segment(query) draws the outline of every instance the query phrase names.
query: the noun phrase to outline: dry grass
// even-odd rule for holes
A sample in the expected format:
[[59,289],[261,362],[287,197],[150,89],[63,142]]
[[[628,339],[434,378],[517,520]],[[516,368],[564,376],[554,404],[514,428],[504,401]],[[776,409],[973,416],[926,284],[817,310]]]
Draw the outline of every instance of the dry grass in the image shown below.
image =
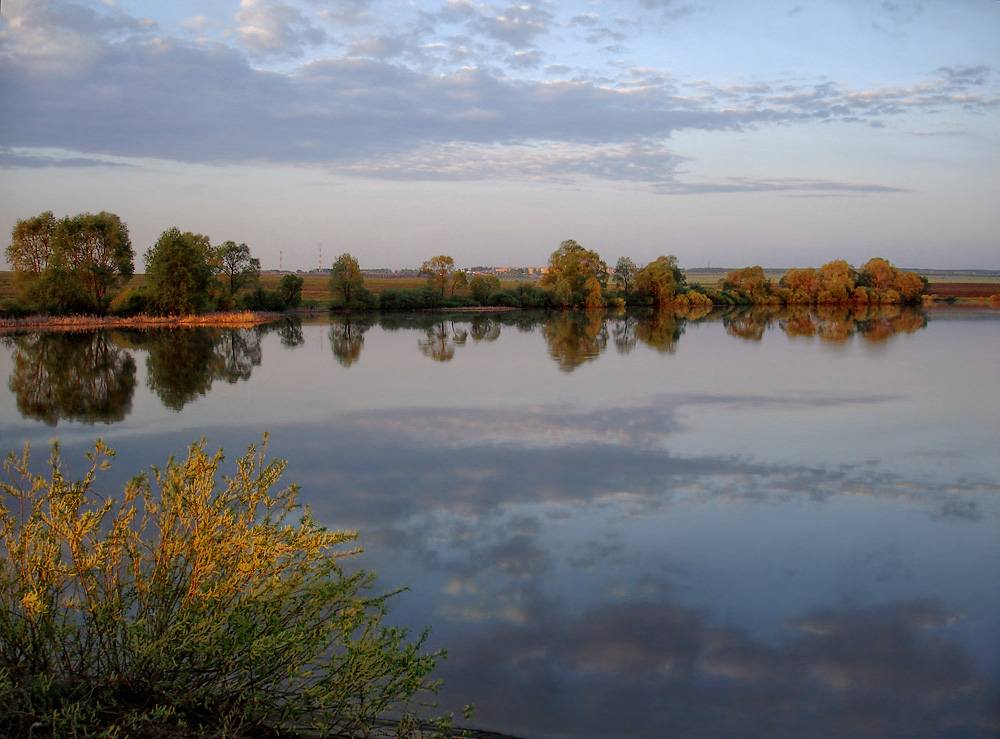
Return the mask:
[[52,330],[64,331],[85,330],[92,330],[96,328],[145,328],[201,326],[230,327],[244,328],[271,322],[280,318],[282,314],[254,312],[247,311],[185,316],[152,316],[144,315],[129,317],[95,316],[37,316],[21,319],[0,319],[0,333],[33,332]]

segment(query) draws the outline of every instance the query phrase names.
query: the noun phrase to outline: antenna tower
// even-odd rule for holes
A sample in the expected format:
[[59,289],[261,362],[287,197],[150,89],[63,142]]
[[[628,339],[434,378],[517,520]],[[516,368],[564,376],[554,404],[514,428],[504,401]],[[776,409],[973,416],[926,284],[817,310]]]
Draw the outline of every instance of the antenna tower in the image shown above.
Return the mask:
[[279,272],[283,271],[283,250],[279,250]]
[[322,245],[320,242],[318,245],[318,257],[319,255],[318,264],[318,268],[321,272],[323,267],[322,256]]

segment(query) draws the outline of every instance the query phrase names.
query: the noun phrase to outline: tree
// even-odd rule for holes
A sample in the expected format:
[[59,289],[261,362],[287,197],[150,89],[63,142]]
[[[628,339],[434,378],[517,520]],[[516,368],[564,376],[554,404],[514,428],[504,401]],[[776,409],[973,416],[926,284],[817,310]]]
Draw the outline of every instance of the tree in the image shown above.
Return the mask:
[[451,282],[451,296],[454,297],[455,293],[458,288],[465,288],[468,284],[468,279],[465,271],[459,270],[452,275]]
[[252,257],[248,246],[244,243],[237,244],[230,240],[222,243],[215,251],[216,269],[225,278],[228,297],[232,298],[237,292],[249,282],[255,281],[260,276],[260,260]]
[[117,215],[103,211],[98,214],[85,213],[57,220],[50,210],[33,218],[17,221],[12,231],[12,243],[6,250],[7,259],[14,271],[22,300],[33,309],[60,312],[105,309],[107,294],[132,276],[134,255],[126,226]]
[[474,301],[482,305],[487,303],[491,294],[497,291],[501,285],[499,279],[494,275],[484,275],[477,274],[472,277],[470,284],[470,290]]
[[364,284],[364,279],[357,261],[350,253],[343,253],[337,259],[332,266],[329,285],[335,304],[339,304],[348,309],[358,307],[365,291]]
[[647,302],[657,307],[661,307],[670,303],[685,290],[686,279],[677,265],[677,260],[674,255],[658,257],[635,275],[635,291]]
[[56,251],[63,258],[66,268],[82,285],[96,307],[105,307],[107,293],[132,277],[134,270],[134,253],[126,226],[117,215],[103,211],[97,214],[85,213],[63,219],[58,222],[54,238]]
[[443,298],[448,279],[454,269],[454,260],[451,256],[439,255],[428,260],[423,263],[420,270],[421,274],[427,276],[431,288],[440,293]]
[[882,258],[872,258],[863,265],[858,272],[858,284],[876,289],[883,294],[878,297],[883,302],[893,302],[891,293],[896,293],[904,302],[918,301],[928,282],[924,277],[914,272],[904,272]]
[[282,277],[277,288],[277,294],[285,305],[289,307],[296,307],[301,303],[304,280],[301,276],[287,274]]
[[53,240],[57,222],[51,210],[47,211],[35,217],[18,220],[12,230],[12,242],[5,251],[7,261],[15,273],[15,277],[22,281],[37,278],[48,265],[53,252]]
[[614,281],[622,292],[629,293],[633,285],[633,282],[637,272],[637,268],[633,261],[627,257],[620,257],[616,265],[614,272]]
[[211,266],[212,250],[208,236],[180,231],[175,227],[163,232],[156,244],[145,253],[147,286],[154,305],[164,314],[189,314],[201,312],[209,308],[212,302],[213,271]]
[[758,296],[771,291],[771,282],[760,266],[755,266],[744,268],[728,273],[724,281],[724,287],[743,291],[753,296]]
[[599,307],[603,305],[603,298],[596,299],[593,289],[593,284],[587,284],[592,277],[601,290],[606,284],[608,273],[607,265],[596,252],[585,249],[574,240],[570,239],[562,242],[559,248],[550,256],[548,270],[542,277],[541,284],[554,286],[556,299],[559,305],[565,308],[586,305],[590,307]]

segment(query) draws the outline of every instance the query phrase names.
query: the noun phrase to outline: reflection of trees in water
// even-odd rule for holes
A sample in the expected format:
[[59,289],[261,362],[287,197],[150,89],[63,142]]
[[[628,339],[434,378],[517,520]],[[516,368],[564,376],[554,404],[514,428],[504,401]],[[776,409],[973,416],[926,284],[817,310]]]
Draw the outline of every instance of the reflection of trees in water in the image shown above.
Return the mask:
[[250,378],[253,367],[259,365],[262,359],[261,344],[262,332],[254,328],[249,329],[223,330],[215,349],[216,356],[222,360],[222,369],[220,373],[220,378],[232,383]]
[[660,310],[650,312],[639,317],[634,329],[636,338],[662,353],[673,353],[676,349],[677,342],[684,331],[684,320],[671,310]]
[[331,318],[332,322],[328,334],[334,356],[342,366],[349,367],[358,360],[364,341],[364,335],[374,324],[374,319],[367,315],[359,316],[347,315]]
[[723,323],[728,333],[735,337],[750,341],[760,341],[768,327],[773,325],[776,316],[781,310],[776,306],[755,306],[754,308],[724,316]]
[[820,305],[811,308],[785,309],[778,315],[780,327],[789,335],[808,337],[818,336],[821,340],[834,343],[843,343],[857,333],[871,343],[880,343],[899,333],[911,333],[927,325],[926,315],[920,310],[912,306],[888,305],[854,305],[850,306]]
[[222,379],[231,383],[249,379],[253,368],[261,363],[261,338],[270,329],[263,327],[231,329],[201,327],[130,332],[129,337],[133,346],[147,351],[147,383],[167,407],[178,411],[198,396],[206,394],[215,380]]
[[495,316],[487,315],[477,315],[472,318],[469,332],[474,341],[482,341],[491,342],[499,338],[501,331],[501,323]]
[[8,385],[17,398],[18,409],[25,417],[40,420],[49,425],[56,425],[59,419],[109,423],[123,420],[130,410],[134,392],[136,367],[132,356],[114,343],[107,332],[75,332],[20,335],[4,338],[4,345],[14,348],[13,361],[15,365]]
[[469,336],[469,332],[457,325],[455,321],[447,321],[441,320],[425,329],[425,338],[419,340],[418,344],[424,355],[440,362],[450,361],[454,356],[457,347],[465,344]]
[[595,359],[605,350],[608,339],[608,331],[604,324],[604,312],[597,310],[592,311],[566,311],[558,313],[542,326],[542,334],[548,345],[550,355],[556,360],[561,370],[569,372],[585,362]]
[[628,355],[638,342],[635,331],[638,320],[633,314],[626,314],[614,317],[608,321],[613,342],[618,352],[623,355]]
[[275,324],[268,324],[264,328],[273,328],[280,338],[282,345],[289,348],[294,348],[303,345],[305,340],[302,329],[302,322],[300,318],[292,316],[285,319]]

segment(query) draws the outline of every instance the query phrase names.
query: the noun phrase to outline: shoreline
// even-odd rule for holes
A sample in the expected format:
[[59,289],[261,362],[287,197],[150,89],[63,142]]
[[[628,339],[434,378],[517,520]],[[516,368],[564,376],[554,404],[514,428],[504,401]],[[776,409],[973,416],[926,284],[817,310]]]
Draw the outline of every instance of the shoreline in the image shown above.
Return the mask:
[[[348,315],[353,312],[311,308],[290,310],[286,313],[253,311],[231,312],[220,312],[197,315],[154,316],[144,315],[124,317],[90,315],[86,316],[33,316],[25,318],[0,319],[0,335],[16,333],[91,331],[96,329],[121,328],[143,330],[159,328],[185,328],[199,326],[225,328],[247,328],[279,321],[290,316]],[[960,310],[979,309],[991,312],[1000,308],[1000,304],[986,298],[976,297],[966,297],[943,299],[931,294],[916,305],[925,310]],[[518,311],[517,307],[499,306],[488,306],[478,307],[464,306],[455,308],[424,309],[428,312],[466,313]],[[367,311],[364,313],[381,313],[378,311]],[[751,309],[758,306],[743,306]],[[794,307],[816,307],[802,305]],[[761,304],[765,307],[773,304]]]
[[199,315],[151,316],[145,315],[126,317],[104,316],[33,316],[25,318],[7,319],[0,319],[0,334],[23,332],[65,331],[85,331],[104,328],[125,328],[144,329],[201,326],[246,328],[280,320],[286,315],[281,313],[255,312],[247,311],[203,314]]

